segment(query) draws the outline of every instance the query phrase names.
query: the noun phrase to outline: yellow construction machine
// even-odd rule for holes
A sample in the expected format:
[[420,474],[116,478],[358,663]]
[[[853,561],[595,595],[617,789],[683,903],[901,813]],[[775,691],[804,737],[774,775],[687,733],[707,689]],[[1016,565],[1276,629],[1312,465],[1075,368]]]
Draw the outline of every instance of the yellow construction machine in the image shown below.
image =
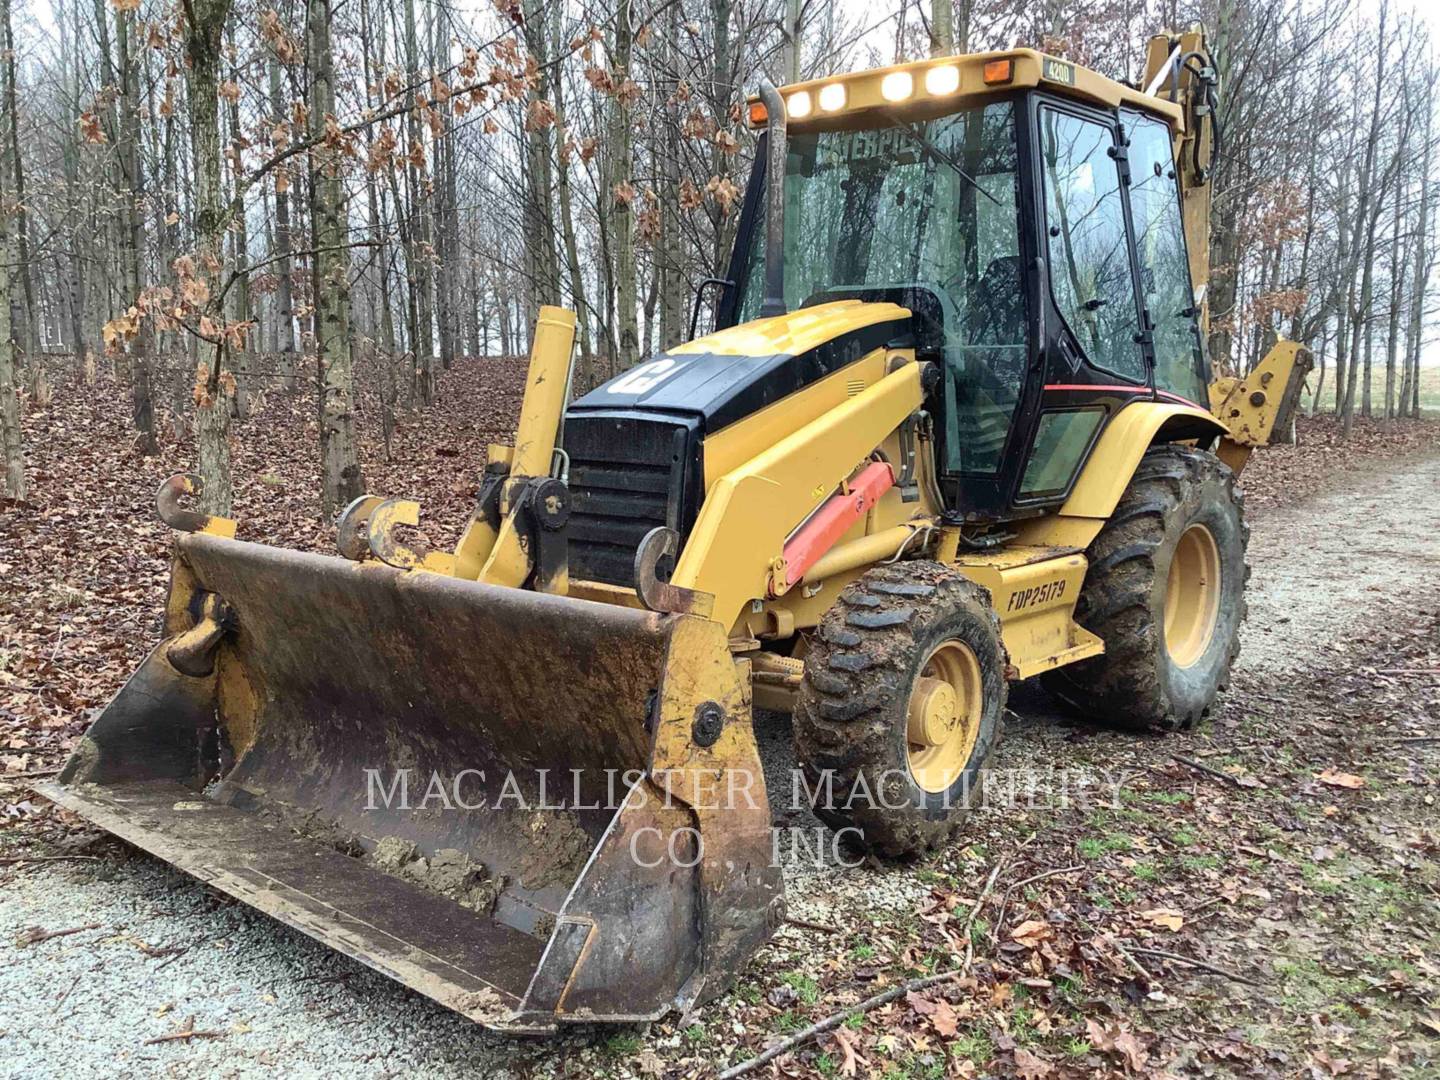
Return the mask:
[[796,761],[818,814],[881,854],[904,855],[935,846],[952,834],[1000,736],[1008,682],[1038,676],[1067,704],[1099,721],[1152,732],[1187,727],[1207,713],[1230,673],[1244,611],[1246,527],[1236,478],[1252,449],[1289,421],[1308,358],[1285,342],[1244,378],[1213,379],[1205,351],[1209,172],[1215,144],[1216,77],[1200,30],[1156,37],[1138,89],[1028,49],[935,59],[759,91],[747,114],[762,133],[728,278],[705,284],[716,328],[569,401],[574,318],[559,308],[541,310],[514,447],[491,447],[473,517],[453,554],[423,547],[416,502],[363,497],[340,518],[337,558],[236,541],[234,523],[185,509],[197,481],[174,477],[160,491],[161,516],[177,530],[164,638],[82,739],[49,798],[192,874],[488,1026],[537,1032],[567,1021],[636,1021],[719,994],[784,917],[784,894],[751,714],[757,709],[792,711]]

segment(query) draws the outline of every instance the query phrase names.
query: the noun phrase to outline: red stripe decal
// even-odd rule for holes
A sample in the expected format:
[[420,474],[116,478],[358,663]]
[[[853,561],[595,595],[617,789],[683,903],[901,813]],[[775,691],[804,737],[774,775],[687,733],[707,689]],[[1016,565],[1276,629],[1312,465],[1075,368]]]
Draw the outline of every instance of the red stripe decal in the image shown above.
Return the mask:
[[1072,384],[1047,384],[1042,388],[1046,391],[1103,391],[1138,394],[1150,392],[1148,387],[1141,387],[1126,385]]
[[[1150,392],[1149,388],[1126,385],[1088,384],[1047,384],[1042,388],[1046,391],[1086,391],[1143,394]],[[1163,390],[1155,390],[1158,396],[1208,412],[1203,406],[1179,395]]]
[[1164,390],[1157,390],[1158,395],[1203,411],[1208,412],[1209,410],[1195,402],[1183,397]]

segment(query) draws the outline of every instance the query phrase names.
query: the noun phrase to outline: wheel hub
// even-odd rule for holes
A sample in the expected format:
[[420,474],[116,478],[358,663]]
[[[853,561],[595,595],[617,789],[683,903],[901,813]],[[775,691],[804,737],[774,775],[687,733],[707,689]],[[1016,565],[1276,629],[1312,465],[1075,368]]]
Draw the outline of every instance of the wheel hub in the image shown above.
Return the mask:
[[1218,622],[1221,582],[1219,547],[1212,533],[1204,524],[1192,524],[1182,533],[1172,558],[1168,574],[1164,612],[1164,629],[1167,652],[1176,667],[1187,668],[1198,662],[1208,649]]
[[909,701],[908,737],[911,744],[930,747],[942,745],[951,732],[958,718],[958,703],[955,688],[941,678],[921,677]]
[[968,765],[978,738],[984,698],[983,683],[979,661],[969,646],[957,639],[938,645],[925,660],[908,702],[907,721],[908,765],[917,784],[927,792],[943,792],[952,785]]

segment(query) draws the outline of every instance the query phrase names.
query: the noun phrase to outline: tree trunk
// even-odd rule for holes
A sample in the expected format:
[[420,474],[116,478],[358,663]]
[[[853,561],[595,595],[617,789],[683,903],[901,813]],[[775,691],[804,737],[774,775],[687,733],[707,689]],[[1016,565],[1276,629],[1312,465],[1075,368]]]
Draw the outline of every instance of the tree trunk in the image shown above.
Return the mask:
[[[23,500],[27,495],[23,451],[21,417],[18,393],[18,376],[11,322],[11,284],[10,269],[13,259],[11,223],[4,173],[0,169],[0,451],[3,455],[4,493],[12,499]],[[0,0],[4,20],[9,24],[11,0]]]
[[[118,153],[125,194],[122,213],[122,244],[123,288],[126,304],[138,304],[144,286],[145,222],[141,208],[146,192],[143,157],[140,151],[140,129],[136,63],[131,51],[134,12],[116,12],[116,38],[121,80]],[[128,347],[131,361],[132,420],[138,434],[137,449],[144,456],[153,456],[159,449],[155,434],[152,377],[153,328],[149,319],[141,319],[138,332]]]
[[1426,294],[1428,289],[1429,263],[1431,177],[1433,110],[1433,81],[1426,80],[1424,147],[1420,176],[1420,204],[1413,246],[1413,276],[1410,290],[1406,347],[1407,370],[1410,374],[1399,401],[1399,414],[1419,417],[1419,367]]
[[429,185],[428,170],[424,161],[424,141],[416,107],[414,86],[419,79],[419,52],[414,0],[405,0],[405,50],[407,90],[407,125],[411,152],[414,158],[407,168],[409,187],[410,242],[407,248],[407,272],[410,278],[414,320],[411,348],[415,352],[421,403],[429,406],[435,399],[431,232],[431,200],[425,191]]
[[[553,171],[552,162],[552,137],[555,126],[545,118],[545,110],[553,107],[550,73],[548,69],[550,21],[557,6],[535,0],[525,0],[525,36],[527,49],[538,70],[535,85],[527,96],[528,114],[521,131],[526,162],[525,237],[527,264],[530,268],[530,293],[536,306],[559,303],[559,278],[555,245],[556,229],[551,215]],[[538,311],[530,310],[528,321],[532,321]]]
[[[294,309],[293,288],[294,266],[292,256],[292,234],[289,192],[290,182],[288,169],[279,169],[274,172],[274,223],[277,261],[276,316],[279,348],[278,373],[283,388],[288,394],[298,391],[298,357],[299,347]],[[281,89],[279,60],[273,54],[268,57],[268,87],[273,121],[277,124],[287,118],[286,104]],[[290,137],[299,138],[298,131]]]
[[63,139],[63,161],[66,189],[68,245],[63,268],[57,263],[57,276],[63,272],[68,296],[69,333],[70,343],[82,372],[91,372],[93,363],[89,355],[86,324],[85,265],[82,240],[84,215],[80,211],[84,198],[80,175],[80,148],[78,138],[78,126],[81,109],[80,98],[84,77],[78,42],[79,3],[75,3],[70,13],[75,21],[73,30],[61,19],[62,42],[67,46],[63,73],[72,107]]
[[932,56],[940,56],[953,54],[955,47],[954,14],[951,0],[933,0],[930,27],[930,51]]
[[[557,163],[557,196],[561,218],[561,229],[572,301],[577,315],[577,333],[580,351],[580,385],[587,390],[594,384],[594,365],[590,328],[590,307],[584,287],[576,234],[574,226],[569,154],[561,154]],[[563,81],[563,72],[558,72],[550,82],[556,121],[556,128],[561,139],[568,138]]]
[[[710,88],[712,112],[717,125],[727,125],[734,88],[733,83],[730,31],[730,23],[734,8],[733,0],[711,0],[710,7],[715,36],[712,56]],[[734,235],[734,224],[739,215],[724,213],[721,207],[715,206],[711,212],[713,227],[713,242],[709,274],[723,275],[727,267]],[[725,156],[717,144],[711,152],[711,175],[723,175],[725,170]]]
[[[660,241],[656,249],[657,273],[660,279],[660,349],[669,349],[680,343],[684,335],[687,294],[679,202],[680,134],[680,116],[677,98],[672,93],[666,103],[662,144],[660,205],[661,219]],[[678,72],[684,59],[680,50],[679,4],[670,8],[668,16],[669,65]]]
[[1405,259],[1401,241],[1401,229],[1403,192],[1397,181],[1393,213],[1390,264],[1390,299],[1387,330],[1383,418],[1387,423],[1394,419],[1397,369],[1397,349],[1400,325],[1400,310],[1403,299],[1403,283]]
[[[195,233],[198,257],[195,273],[211,282],[209,309],[215,322],[223,319],[216,306],[226,221],[226,210],[222,181],[218,91],[222,36],[231,0],[192,0],[186,7],[186,49],[190,64],[186,73],[194,171]],[[204,340],[198,345],[195,416],[200,472],[203,481],[202,510],[227,517],[233,509],[233,484],[229,438],[233,376],[223,371],[224,341]]]
[[[618,341],[618,365],[622,371],[637,363],[639,346],[637,318],[637,271],[634,235],[633,135],[629,107],[617,93],[610,101],[609,140],[611,166],[611,187],[605,196],[611,200],[612,246],[616,263],[616,322]],[[632,0],[618,0],[611,42],[611,69],[617,85],[622,85],[630,76],[632,41]],[[623,196],[628,188],[630,199]]]
[[[440,119],[440,134],[434,138],[435,215],[438,256],[436,282],[436,302],[441,368],[448,371],[453,365],[456,351],[455,266],[459,239],[455,232],[455,141],[451,126],[451,108],[448,101],[435,100],[432,105]],[[449,39],[444,30],[445,7],[438,5],[432,9],[432,55],[437,75],[449,68]]]
[[11,16],[11,4],[7,1],[3,7],[3,39],[5,79],[5,97],[4,104],[8,133],[6,153],[9,158],[10,178],[14,186],[16,237],[18,244],[18,266],[25,311],[25,349],[32,362],[38,363],[42,348],[31,262],[25,180],[20,144],[15,59],[16,55]]
[[311,73],[309,96],[310,138],[318,143],[310,152],[311,215],[317,358],[319,370],[322,513],[328,519],[365,491],[365,485],[358,459],[353,410],[353,373],[349,321],[348,236],[343,152],[322,143],[327,120],[335,117],[335,74],[331,48],[329,0],[307,0],[308,61]]
[[[242,325],[251,321],[252,312],[249,281],[249,235],[244,203],[245,183],[242,166],[243,131],[241,125],[238,98],[229,100],[229,131],[231,142],[230,160],[233,183],[231,218],[231,234],[235,266],[230,298],[232,322]],[[244,343],[236,343],[231,350],[231,363],[236,381],[236,392],[233,404],[235,415],[242,418],[249,415],[250,407],[252,358],[247,336]],[[232,68],[232,80],[239,84],[239,72]]]
[[479,296],[475,263],[473,259],[467,262],[468,270],[468,301],[465,306],[466,318],[466,354],[473,358],[483,355],[480,335],[481,321],[479,311]]
[[801,50],[800,33],[803,7],[802,0],[786,0],[783,28],[782,67],[782,78],[784,83],[792,84],[800,81],[801,61]]

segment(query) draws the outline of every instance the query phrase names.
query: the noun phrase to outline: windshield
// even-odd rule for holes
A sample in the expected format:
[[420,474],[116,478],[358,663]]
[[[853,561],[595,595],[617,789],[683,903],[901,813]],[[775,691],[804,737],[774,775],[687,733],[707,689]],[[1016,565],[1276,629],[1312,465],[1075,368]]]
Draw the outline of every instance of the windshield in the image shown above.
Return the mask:
[[[1017,211],[1017,157],[1013,108],[1010,102],[998,102],[923,123],[896,123],[870,130],[791,134],[785,180],[785,301],[792,311],[838,287],[925,284],[940,294],[945,308],[946,368],[946,472],[994,472],[1019,393],[1027,353]],[[758,317],[764,287],[764,220],[755,221],[738,310],[742,321]]]

